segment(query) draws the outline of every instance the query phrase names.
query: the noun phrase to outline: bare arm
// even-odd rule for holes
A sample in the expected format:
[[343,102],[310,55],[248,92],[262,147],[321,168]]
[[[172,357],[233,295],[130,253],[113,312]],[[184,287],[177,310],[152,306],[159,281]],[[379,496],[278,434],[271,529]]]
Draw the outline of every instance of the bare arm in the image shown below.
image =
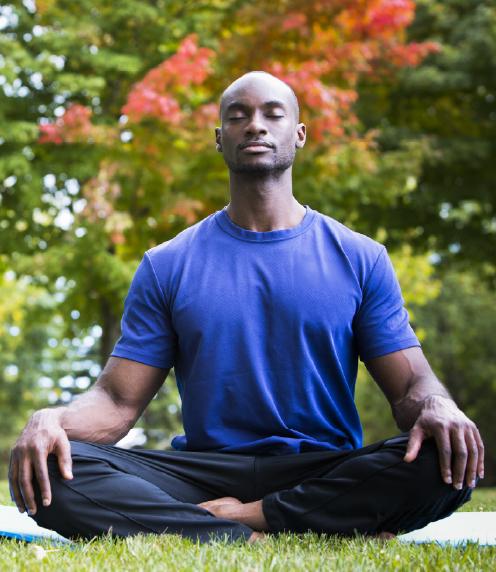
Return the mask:
[[60,470],[63,477],[68,479],[72,478],[72,466],[69,439],[111,444],[115,443],[128,432],[167,377],[168,371],[121,358],[111,357],[99,378],[92,388],[79,396],[67,406],[40,410],[32,416],[12,449],[9,472],[9,483],[12,497],[22,513],[26,508],[33,515],[36,511],[32,481],[34,475],[39,483],[44,505],[48,506],[52,500],[47,465],[47,458],[50,453],[57,455]]
[[126,359],[111,357],[108,361],[103,371],[92,388],[79,396],[67,407],[59,408],[60,414],[60,422],[69,439],[73,439],[98,443],[114,444],[128,433],[158,390],[167,376],[168,370],[159,369]]
[[394,417],[400,429],[411,431],[405,461],[410,462],[416,458],[424,439],[434,436],[438,448],[442,475],[446,483],[453,484],[455,488],[460,489],[465,479],[467,486],[475,486],[476,475],[483,479],[484,471],[484,447],[478,430],[474,423],[458,408],[446,389],[436,377],[422,351],[419,347],[413,347],[370,360],[365,365],[386,396],[391,406]]

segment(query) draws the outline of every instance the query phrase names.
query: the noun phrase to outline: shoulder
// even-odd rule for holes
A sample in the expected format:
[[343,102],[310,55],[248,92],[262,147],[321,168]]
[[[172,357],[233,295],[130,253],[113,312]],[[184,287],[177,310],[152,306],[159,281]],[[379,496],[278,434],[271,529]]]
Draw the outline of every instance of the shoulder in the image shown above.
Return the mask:
[[356,231],[335,219],[318,211],[317,215],[319,232],[327,234],[331,236],[336,248],[341,251],[348,261],[356,275],[359,282],[363,285],[379,259],[382,253],[386,251],[385,246],[379,242],[366,235]]
[[165,264],[169,264],[177,260],[181,260],[191,249],[195,245],[208,239],[209,235],[213,230],[215,212],[200,221],[178,233],[176,236],[146,251],[145,255],[150,261],[154,267],[159,267]]
[[193,259],[203,252],[206,243],[211,239],[215,230],[214,213],[180,232],[172,238],[146,251],[143,258],[145,263],[150,266],[150,270],[154,277],[158,282],[162,290],[169,291],[176,278],[181,275],[184,267]]
[[318,212],[318,217],[322,225],[324,225],[332,231],[341,244],[347,249],[360,251],[369,250],[378,253],[385,247],[382,244],[368,236],[352,229],[341,222],[325,214]]

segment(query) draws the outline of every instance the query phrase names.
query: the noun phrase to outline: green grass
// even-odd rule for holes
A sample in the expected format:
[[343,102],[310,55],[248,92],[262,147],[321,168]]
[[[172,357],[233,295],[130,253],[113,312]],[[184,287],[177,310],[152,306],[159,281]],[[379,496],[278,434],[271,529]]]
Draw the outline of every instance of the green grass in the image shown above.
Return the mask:
[[[125,539],[108,538],[78,543],[73,548],[43,546],[48,550],[42,559],[38,559],[35,546],[10,540],[0,540],[0,569],[11,572],[24,570],[61,571],[123,571],[127,570],[220,571],[287,571],[342,570],[459,571],[496,570],[496,547],[482,547],[472,544],[464,548],[442,547],[434,545],[407,545],[395,540],[385,543],[377,540],[358,538],[346,540],[328,536],[322,537],[313,534],[297,535],[286,534],[270,538],[262,544],[249,545],[240,542],[233,544],[219,542],[207,545],[200,545],[174,535],[152,536],[141,536]],[[463,511],[496,511],[496,489],[479,489],[474,492],[472,501],[463,507]],[[6,482],[0,482],[0,504],[11,504]]]

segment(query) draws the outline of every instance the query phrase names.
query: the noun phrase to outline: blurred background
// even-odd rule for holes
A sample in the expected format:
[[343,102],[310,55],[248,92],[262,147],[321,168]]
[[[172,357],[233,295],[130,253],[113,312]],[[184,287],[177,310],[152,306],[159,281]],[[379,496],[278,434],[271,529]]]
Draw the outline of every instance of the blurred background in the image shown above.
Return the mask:
[[[496,7],[494,0],[211,0],[25,0],[0,4],[0,471],[6,477],[9,449],[34,409],[68,402],[94,382],[116,342],[125,295],[143,252],[228,204],[228,172],[213,142],[220,94],[231,81],[248,70],[265,70],[288,82],[295,90],[308,131],[307,146],[296,156],[293,191],[298,200],[386,244],[393,260],[413,323],[432,367],[467,414],[479,425],[487,446],[486,485],[496,484],[496,364],[494,348],[496,317]],[[173,371],[123,446],[167,447],[182,422]],[[397,433],[388,405],[361,365],[356,393],[367,442]]]

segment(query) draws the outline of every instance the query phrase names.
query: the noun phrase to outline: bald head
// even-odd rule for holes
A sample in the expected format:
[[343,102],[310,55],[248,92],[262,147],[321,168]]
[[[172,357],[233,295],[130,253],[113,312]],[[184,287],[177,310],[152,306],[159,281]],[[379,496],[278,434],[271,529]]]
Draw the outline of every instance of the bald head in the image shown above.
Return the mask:
[[277,94],[285,98],[289,106],[293,109],[295,120],[297,123],[299,120],[299,107],[296,95],[292,88],[286,83],[269,73],[262,71],[251,71],[239,77],[226,88],[222,94],[220,100],[220,116],[222,120],[224,110],[228,103],[245,90],[249,90],[252,86],[261,87],[269,92]]
[[304,146],[306,138],[306,126],[298,121],[299,112],[297,98],[290,86],[267,72],[256,71],[245,74],[228,86],[223,93],[220,102],[220,113],[221,125],[215,129],[217,150],[222,153],[230,172],[252,176],[274,176],[287,171],[294,162],[296,150]]

